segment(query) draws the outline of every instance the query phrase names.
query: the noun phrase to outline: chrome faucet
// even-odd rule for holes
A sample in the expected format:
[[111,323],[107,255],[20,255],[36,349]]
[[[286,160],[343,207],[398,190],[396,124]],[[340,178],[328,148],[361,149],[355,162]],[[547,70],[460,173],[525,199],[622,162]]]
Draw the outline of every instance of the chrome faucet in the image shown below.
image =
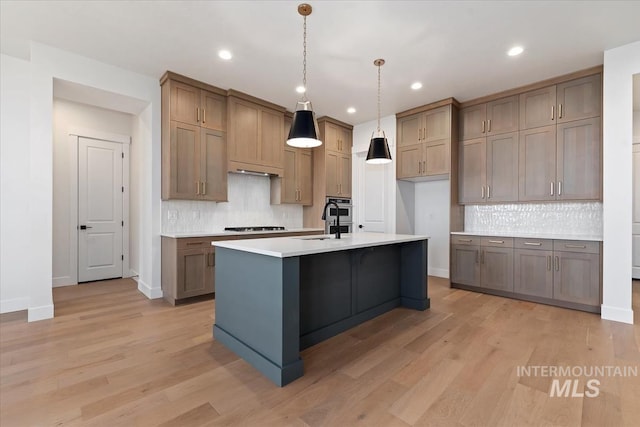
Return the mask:
[[336,202],[330,201],[328,201],[325,205],[323,209],[322,220],[326,220],[326,210],[329,205],[334,205],[336,209],[336,233],[335,237],[336,239],[340,239],[341,238],[340,229],[340,211],[339,207]]

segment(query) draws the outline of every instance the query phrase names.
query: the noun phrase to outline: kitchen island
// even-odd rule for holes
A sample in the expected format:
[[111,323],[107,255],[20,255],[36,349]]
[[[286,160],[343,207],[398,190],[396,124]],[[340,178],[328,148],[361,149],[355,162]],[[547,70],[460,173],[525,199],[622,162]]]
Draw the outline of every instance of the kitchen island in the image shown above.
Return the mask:
[[345,234],[340,240],[326,235],[212,242],[216,249],[216,307],[213,331],[215,338],[251,364],[277,385],[282,386],[303,375],[303,362],[300,356],[300,351],[399,306],[425,311],[430,305],[427,289],[427,236],[372,233]]

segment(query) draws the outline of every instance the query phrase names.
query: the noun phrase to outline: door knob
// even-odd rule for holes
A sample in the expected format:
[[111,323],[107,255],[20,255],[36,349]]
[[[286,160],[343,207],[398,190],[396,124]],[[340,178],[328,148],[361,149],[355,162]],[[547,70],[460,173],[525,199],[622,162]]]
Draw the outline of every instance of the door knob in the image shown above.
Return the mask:
[[364,228],[365,227],[361,224],[357,227],[360,229]]
[[93,228],[94,227],[84,225],[80,225],[79,228],[80,230],[84,230]]

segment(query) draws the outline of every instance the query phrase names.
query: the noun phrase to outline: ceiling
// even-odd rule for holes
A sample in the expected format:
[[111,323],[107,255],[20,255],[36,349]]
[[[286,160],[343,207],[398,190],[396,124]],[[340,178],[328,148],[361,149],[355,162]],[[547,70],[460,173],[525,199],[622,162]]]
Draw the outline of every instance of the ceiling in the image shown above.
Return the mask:
[[[328,115],[352,124],[375,120],[377,112],[377,71],[372,60],[383,57],[381,111],[384,116],[449,97],[464,101],[601,64],[606,50],[640,40],[640,1],[320,1],[310,1],[314,12],[307,18],[308,32],[307,82],[308,95],[318,116]],[[299,96],[293,89],[302,82],[302,18],[297,12],[298,1],[1,1],[0,6],[0,50],[6,54],[28,59],[30,39],[156,78],[170,70],[222,88],[233,88],[292,109]],[[526,49],[519,57],[508,57],[505,52],[517,43]],[[235,57],[226,62],[218,58],[217,51],[222,48],[230,49]],[[415,92],[408,87],[415,81],[422,81],[423,88]],[[348,115],[346,109],[352,105],[358,111]]]

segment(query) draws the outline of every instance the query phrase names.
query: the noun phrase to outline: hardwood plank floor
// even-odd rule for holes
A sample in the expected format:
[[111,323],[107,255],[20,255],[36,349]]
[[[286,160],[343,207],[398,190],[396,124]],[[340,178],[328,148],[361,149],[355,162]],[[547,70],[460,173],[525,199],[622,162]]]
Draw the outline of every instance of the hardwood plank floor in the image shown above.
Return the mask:
[[[600,426],[637,426],[640,419],[640,376],[556,377],[563,381],[577,379],[576,397],[550,396],[554,376],[519,375],[518,368],[541,366],[583,367],[598,366],[634,367],[640,372],[640,281],[633,282],[635,326],[601,320],[597,315],[448,288],[448,280],[431,277],[430,282],[431,309],[424,312],[397,309],[303,351],[305,376],[280,389],[211,337],[215,313],[215,300],[173,307],[160,299],[151,301],[138,292],[133,280],[114,280],[54,289],[55,319],[27,324],[25,311],[0,315],[0,426],[219,426],[230,425],[261,426],[347,426],[356,425],[385,426],[516,426],[527,425]],[[598,379],[598,396],[587,397],[587,380]]]

